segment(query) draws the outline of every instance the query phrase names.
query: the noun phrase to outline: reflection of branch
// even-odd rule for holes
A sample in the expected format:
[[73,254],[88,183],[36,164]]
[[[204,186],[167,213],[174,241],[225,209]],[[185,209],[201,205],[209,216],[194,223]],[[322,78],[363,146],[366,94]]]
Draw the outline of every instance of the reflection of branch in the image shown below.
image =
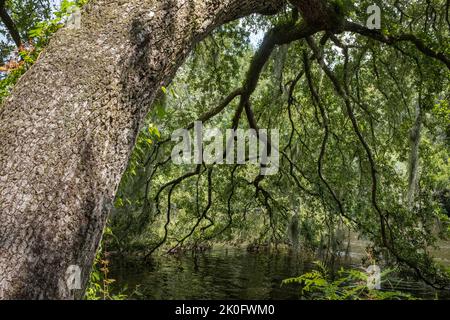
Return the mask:
[[392,45],[399,42],[409,42],[415,45],[417,49],[427,56],[442,61],[450,70],[450,58],[442,52],[437,52],[432,49],[425,44],[424,41],[418,38],[412,34],[384,35],[381,31],[377,30],[372,30],[358,24],[351,22],[346,22],[344,25],[344,30],[354,32],[368,37],[389,45]]

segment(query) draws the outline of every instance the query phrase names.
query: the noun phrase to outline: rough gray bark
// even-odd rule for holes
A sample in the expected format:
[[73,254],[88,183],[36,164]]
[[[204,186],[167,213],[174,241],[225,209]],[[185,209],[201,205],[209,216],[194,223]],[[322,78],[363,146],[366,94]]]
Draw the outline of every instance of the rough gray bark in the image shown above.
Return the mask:
[[34,67],[23,76],[10,96],[0,108],[0,299],[68,299],[80,296],[84,291],[69,292],[66,283],[66,270],[72,264],[82,268],[82,282],[85,286],[96,250],[122,174],[125,168],[141,122],[161,87],[168,84],[194,44],[208,34],[215,27],[228,21],[254,12],[269,13],[281,6],[283,0],[92,0],[83,13],[81,30],[62,29],[55,36]]

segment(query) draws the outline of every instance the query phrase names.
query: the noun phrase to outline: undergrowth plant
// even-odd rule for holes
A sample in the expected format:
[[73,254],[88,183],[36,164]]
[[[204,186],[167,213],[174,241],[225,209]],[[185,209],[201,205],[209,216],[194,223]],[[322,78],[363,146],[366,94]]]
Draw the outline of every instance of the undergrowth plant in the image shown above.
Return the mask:
[[[316,269],[297,277],[286,279],[281,283],[284,285],[296,283],[301,285],[300,293],[302,297],[315,300],[392,300],[401,299],[412,300],[416,299],[412,295],[395,291],[380,290],[370,289],[367,285],[367,281],[368,275],[364,272],[354,269],[347,269],[341,268],[334,276],[321,261],[315,262]],[[382,282],[387,280],[387,275],[394,270],[388,269],[381,274]]]

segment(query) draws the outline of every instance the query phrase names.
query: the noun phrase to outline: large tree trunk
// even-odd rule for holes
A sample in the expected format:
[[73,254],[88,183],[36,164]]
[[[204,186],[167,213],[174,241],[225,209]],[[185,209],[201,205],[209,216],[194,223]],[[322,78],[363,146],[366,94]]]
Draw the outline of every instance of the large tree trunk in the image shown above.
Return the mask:
[[54,299],[80,297],[84,291],[71,292],[66,285],[66,270],[71,265],[78,265],[82,271],[82,285],[84,289],[96,250],[122,174],[125,168],[141,122],[161,87],[169,82],[190,51],[191,47],[219,25],[236,18],[256,12],[266,13],[277,9],[284,1],[277,0],[92,0],[83,13],[81,30],[62,29],[55,36],[35,66],[24,75],[0,110],[0,298]]

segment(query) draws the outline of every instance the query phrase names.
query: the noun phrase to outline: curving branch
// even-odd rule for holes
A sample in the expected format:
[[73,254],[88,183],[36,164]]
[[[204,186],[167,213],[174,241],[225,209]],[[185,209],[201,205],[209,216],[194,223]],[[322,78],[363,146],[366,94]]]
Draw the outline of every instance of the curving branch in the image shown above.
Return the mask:
[[334,191],[323,175],[323,161],[325,156],[326,148],[327,143],[329,135],[329,121],[325,109],[320,100],[319,95],[313,84],[309,61],[306,51],[305,53],[304,51],[303,56],[306,76],[308,84],[312,97],[313,102],[319,107],[320,113],[322,120],[322,125],[324,129],[324,135],[321,147],[319,158],[317,162],[318,168],[318,174],[320,179],[324,184],[327,188],[330,193],[337,204],[341,214],[344,213],[344,209],[342,203],[339,199]]
[[314,53],[320,66],[331,81],[337,93],[343,100],[346,107],[347,114],[351,121],[353,129],[365,151],[369,162],[372,181],[372,187],[371,198],[372,204],[380,218],[380,225],[383,242],[386,247],[390,247],[387,241],[386,235],[385,216],[378,204],[377,197],[377,190],[378,186],[377,179],[377,173],[375,161],[371,149],[360,130],[358,122],[354,114],[349,97],[334,74],[325,63],[323,57],[318,48],[313,38],[309,37],[307,40],[308,44]]
[[[208,218],[207,214],[210,209],[212,205],[212,176],[213,168],[209,168],[207,177],[208,181],[208,187],[207,204],[205,208],[203,209],[202,213],[194,225],[191,229],[189,233],[179,240],[177,240],[177,244],[168,251],[170,252],[183,245],[183,244],[189,237],[193,235],[195,231],[203,220],[206,219],[210,221],[210,225],[208,227],[212,226],[212,221]],[[205,226],[202,230],[203,231],[207,229]]]

